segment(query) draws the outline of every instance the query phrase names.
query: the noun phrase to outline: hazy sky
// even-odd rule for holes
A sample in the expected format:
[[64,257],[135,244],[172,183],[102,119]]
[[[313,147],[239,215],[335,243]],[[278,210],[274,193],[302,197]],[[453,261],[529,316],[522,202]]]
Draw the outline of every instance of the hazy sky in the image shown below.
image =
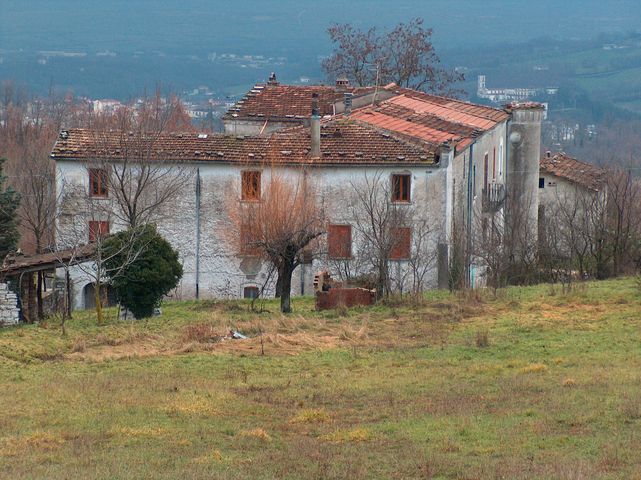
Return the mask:
[[425,17],[427,24],[433,26],[437,43],[455,47],[478,43],[496,43],[504,40],[513,41],[544,35],[563,37],[593,37],[597,32],[624,31],[641,28],[641,2],[637,0],[395,0],[186,0],[0,0],[0,49],[16,50],[77,49],[130,51],[156,49],[171,51],[182,50],[229,50],[236,46],[243,50],[254,44],[256,49],[280,50],[303,49],[322,50],[327,42],[324,30],[331,22],[352,22],[358,25],[391,24],[417,16]]
[[[333,22],[350,22],[363,29],[373,26],[386,27],[417,17],[424,17],[426,25],[434,28],[433,41],[445,62],[464,62],[470,47],[493,46],[494,59],[504,46],[546,36],[561,39],[577,38],[588,39],[603,33],[624,33],[641,29],[641,0],[162,0],[0,0],[0,80],[11,79],[33,91],[46,93],[50,87],[91,96],[133,96],[161,81],[178,89],[208,85],[232,95],[245,91],[248,85],[265,79],[273,68],[282,81],[295,81],[304,75],[321,81],[320,59],[332,51],[326,31]],[[260,65],[215,61],[223,53],[235,54],[240,57],[261,55],[268,59]],[[50,55],[41,51],[78,52],[81,56]],[[472,55],[482,58],[483,49],[474,48]]]

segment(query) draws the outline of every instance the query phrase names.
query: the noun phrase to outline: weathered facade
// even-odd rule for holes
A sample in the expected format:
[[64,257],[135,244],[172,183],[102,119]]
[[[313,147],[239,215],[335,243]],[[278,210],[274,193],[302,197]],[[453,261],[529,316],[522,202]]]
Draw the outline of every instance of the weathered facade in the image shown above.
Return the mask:
[[539,225],[545,223],[553,216],[562,214],[580,216],[587,214],[595,215],[600,214],[606,214],[607,190],[607,180],[606,171],[593,165],[575,159],[563,153],[553,154],[547,151],[540,161],[538,192],[539,203],[538,210]]
[[[259,171],[264,185],[274,171],[293,179],[304,174],[318,186],[330,228],[333,224],[350,233],[350,252],[337,261],[326,246],[319,249],[312,261],[296,268],[293,281],[293,294],[311,294],[314,273],[324,269],[340,275],[340,264],[354,274],[367,273],[358,258],[360,240],[355,229],[354,191],[367,179],[377,179],[390,190],[407,189],[400,198],[388,200],[429,226],[429,243],[434,255],[423,283],[424,288],[446,287],[448,283],[453,229],[458,225],[469,238],[478,216],[502,214],[510,178],[528,172],[524,178],[511,178],[516,184],[536,193],[538,174],[514,165],[538,165],[539,155],[534,146],[512,152],[513,162],[509,160],[508,142],[515,130],[532,143],[540,132],[540,116],[522,121],[520,111],[537,112],[533,105],[513,105],[506,111],[435,96],[390,85],[377,89],[350,89],[343,85],[336,87],[290,87],[273,82],[257,87],[224,118],[226,135],[162,134],[154,144],[151,158],[169,168],[188,165],[192,172],[188,183],[171,203],[172,214],[158,220],[158,230],[179,250],[185,273],[175,295],[181,298],[250,296],[267,281],[268,265],[258,258],[239,254],[238,248],[228,239],[228,202],[237,202],[244,171]],[[58,167],[58,194],[65,198],[58,221],[60,230],[74,237],[90,236],[89,218],[82,218],[77,205],[90,195],[90,165],[100,163],[116,168],[123,157],[115,134],[111,144],[97,146],[90,132],[70,129],[60,137],[52,153]],[[408,258],[392,259],[390,271],[399,289],[411,289]],[[76,308],[84,307],[82,291],[89,287],[90,279],[79,271],[73,273],[76,281]],[[468,282],[474,286],[482,283],[483,270],[469,257]],[[316,120],[302,111],[309,112],[313,95],[319,100]],[[114,222],[108,229],[111,233],[125,226]],[[89,198],[90,202],[108,203],[108,198]],[[274,289],[273,283],[267,282],[267,294]],[[322,128],[310,128],[317,120]],[[517,128],[510,126],[515,117]]]

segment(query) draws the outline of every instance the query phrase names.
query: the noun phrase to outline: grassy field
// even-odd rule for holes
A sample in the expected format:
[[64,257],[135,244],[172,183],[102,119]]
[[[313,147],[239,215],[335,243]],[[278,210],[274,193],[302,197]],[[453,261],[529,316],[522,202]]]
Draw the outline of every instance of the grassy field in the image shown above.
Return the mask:
[[[455,296],[439,292],[431,294],[423,304],[313,313],[311,299],[296,299],[294,314],[252,313],[245,302],[185,302],[164,305],[162,317],[135,323],[112,320],[99,328],[90,312],[78,313],[68,325],[68,334],[64,339],[56,322],[0,330],[0,478],[199,479],[268,479],[523,478],[550,479],[641,478],[641,295],[633,279],[584,284],[566,296],[548,286],[508,289],[494,298],[489,294]],[[249,340],[219,340],[232,327],[251,335]],[[265,305],[275,313],[275,303]]]

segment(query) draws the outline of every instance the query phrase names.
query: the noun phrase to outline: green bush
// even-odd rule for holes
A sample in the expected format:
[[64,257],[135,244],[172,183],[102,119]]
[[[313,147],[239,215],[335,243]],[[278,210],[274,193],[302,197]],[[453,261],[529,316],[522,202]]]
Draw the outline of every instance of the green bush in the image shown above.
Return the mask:
[[137,231],[128,230],[120,232],[106,239],[102,246],[106,270],[110,277],[110,282],[116,291],[122,305],[133,313],[136,318],[145,318],[152,315],[155,307],[158,306],[163,296],[176,287],[183,273],[181,265],[178,260],[178,254],[166,240],[158,233],[154,225],[145,225]]

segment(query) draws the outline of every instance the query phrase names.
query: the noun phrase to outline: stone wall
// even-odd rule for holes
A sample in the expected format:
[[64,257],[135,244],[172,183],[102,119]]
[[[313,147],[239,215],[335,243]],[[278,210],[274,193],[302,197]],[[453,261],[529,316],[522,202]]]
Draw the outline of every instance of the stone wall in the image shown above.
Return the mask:
[[0,283],[0,325],[13,325],[19,323],[19,313],[20,311],[17,305],[17,295],[9,290],[7,284],[3,283]]

